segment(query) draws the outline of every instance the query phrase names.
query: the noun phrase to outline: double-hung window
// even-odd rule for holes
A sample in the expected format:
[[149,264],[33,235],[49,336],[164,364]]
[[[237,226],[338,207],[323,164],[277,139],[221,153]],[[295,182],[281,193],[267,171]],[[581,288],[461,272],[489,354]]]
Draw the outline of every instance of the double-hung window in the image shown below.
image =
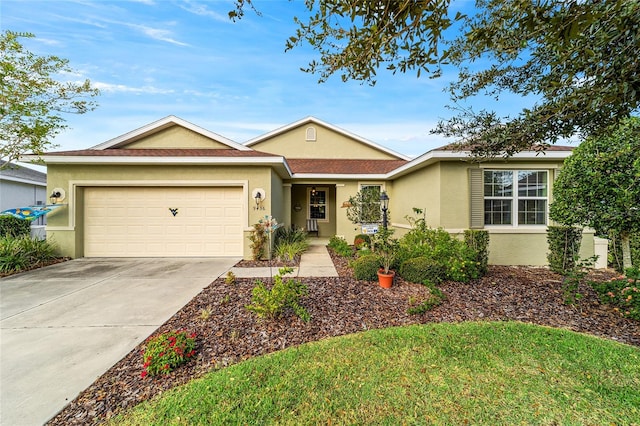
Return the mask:
[[313,187],[308,189],[308,219],[316,219],[320,221],[324,221],[328,220],[328,206],[327,204],[328,188],[319,188]]
[[484,170],[484,225],[508,225],[512,226],[535,225],[547,225],[548,187],[548,172],[536,170]]

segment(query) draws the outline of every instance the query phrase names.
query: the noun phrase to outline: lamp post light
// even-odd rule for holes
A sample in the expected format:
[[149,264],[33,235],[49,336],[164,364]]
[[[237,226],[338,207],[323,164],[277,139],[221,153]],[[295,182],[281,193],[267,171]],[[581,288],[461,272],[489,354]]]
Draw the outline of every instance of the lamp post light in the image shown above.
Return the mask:
[[389,198],[385,191],[380,194],[380,198],[382,213],[383,213],[382,220],[382,224],[384,229],[386,230],[387,228],[388,222],[388,218],[387,214],[388,210]]
[[255,195],[255,201],[256,205],[255,209],[258,210],[260,209],[261,202],[262,200],[262,196],[261,192],[257,191]]

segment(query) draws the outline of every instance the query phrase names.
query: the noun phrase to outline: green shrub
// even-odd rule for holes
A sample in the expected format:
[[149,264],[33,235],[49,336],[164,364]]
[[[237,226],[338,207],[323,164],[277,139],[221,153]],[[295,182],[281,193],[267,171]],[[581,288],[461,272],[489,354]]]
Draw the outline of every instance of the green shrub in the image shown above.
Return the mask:
[[195,353],[195,333],[188,333],[185,331],[172,331],[148,338],[146,342],[146,348],[143,355],[144,369],[140,376],[144,378],[147,375],[169,374],[173,369],[187,362],[187,360],[193,357]]
[[462,282],[467,282],[472,279],[478,278],[481,274],[481,269],[478,260],[478,252],[468,247],[464,242],[453,237],[442,228],[434,229],[427,226],[423,218],[418,219],[407,217],[412,226],[411,230],[400,239],[396,255],[396,265],[401,265],[407,260],[419,257],[426,257],[441,265],[447,265],[446,279]]
[[353,251],[344,238],[334,235],[332,238],[331,236],[328,246],[333,250],[339,255],[343,257],[350,257],[353,255]]
[[489,244],[489,234],[487,230],[475,230],[469,229],[464,231],[464,239],[467,246],[476,252],[475,260],[478,262],[478,270],[481,275],[486,274],[488,267],[488,258],[489,252],[488,248]]
[[551,271],[561,274],[565,274],[575,269],[577,261],[579,257],[579,253],[582,235],[582,229],[568,226],[549,226],[547,230],[547,239],[549,250],[547,257]]
[[437,284],[443,281],[447,276],[447,267],[428,257],[416,257],[418,258],[409,259],[403,262],[399,270],[400,276],[407,281],[415,283],[420,283],[427,281]]
[[307,250],[309,245],[307,241],[295,241],[291,242],[287,241],[282,241],[274,248],[274,253],[276,258],[282,261],[292,261]]
[[40,266],[47,263],[56,258],[56,246],[47,240],[33,239],[28,235],[16,238],[12,237],[0,237],[0,273],[12,273]]
[[377,279],[377,273],[380,268],[381,260],[379,256],[375,254],[368,254],[359,257],[356,259],[350,262],[350,266],[353,267],[354,277],[359,280],[373,281]]
[[0,215],[0,237],[15,237],[30,236],[31,222],[27,220],[18,218],[11,215]]
[[307,232],[302,229],[284,228],[280,228],[275,232],[274,241],[274,254],[276,258],[282,261],[291,261],[308,249],[309,245],[309,240]]
[[622,315],[636,320],[640,320],[640,268],[636,267],[626,269],[626,277],[618,277],[605,282],[590,282],[591,287],[597,292],[602,303],[614,305],[619,309]]
[[246,309],[256,314],[259,318],[271,320],[280,318],[284,313],[288,307],[301,319],[305,322],[310,321],[310,315],[306,309],[300,304],[300,299],[308,294],[308,289],[304,284],[298,281],[291,279],[283,280],[282,275],[292,272],[292,268],[279,268],[279,274],[274,276],[274,283],[271,289],[268,289],[264,282],[258,280],[252,291],[252,299],[250,305],[246,305]]
[[410,298],[409,303],[409,307],[407,311],[410,315],[414,315],[426,313],[435,307],[440,305],[446,298],[443,292],[435,286],[432,282],[424,281],[423,284],[428,287],[430,291],[430,295],[425,299],[421,301]]
[[253,225],[253,229],[250,234],[249,238],[251,242],[250,247],[252,251],[252,256],[254,260],[259,260],[264,259],[266,255],[267,235],[266,230],[262,223],[257,223]]
[[281,227],[276,230],[274,237],[274,242],[275,246],[285,243],[295,243],[308,242],[309,238],[308,233],[302,228],[289,228]]
[[367,247],[371,247],[371,239],[369,235],[365,234],[359,234],[355,236],[354,241],[354,246],[359,249],[366,246]]

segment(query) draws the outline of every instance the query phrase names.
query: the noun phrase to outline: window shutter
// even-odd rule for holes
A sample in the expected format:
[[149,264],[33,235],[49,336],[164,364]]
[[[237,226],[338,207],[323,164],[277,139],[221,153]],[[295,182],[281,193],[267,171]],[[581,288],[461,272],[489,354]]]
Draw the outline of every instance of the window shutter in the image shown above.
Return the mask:
[[484,204],[483,181],[483,169],[477,168],[470,168],[469,171],[470,197],[470,229],[480,229],[484,227]]

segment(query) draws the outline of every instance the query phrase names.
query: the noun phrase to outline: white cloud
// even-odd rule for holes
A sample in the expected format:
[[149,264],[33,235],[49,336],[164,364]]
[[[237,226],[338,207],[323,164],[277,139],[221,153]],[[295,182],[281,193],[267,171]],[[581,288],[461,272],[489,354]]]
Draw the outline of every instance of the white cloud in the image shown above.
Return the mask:
[[110,93],[122,93],[145,94],[171,94],[175,91],[171,89],[163,89],[152,86],[133,87],[120,84],[115,84],[100,82],[93,82],[93,87],[98,88],[101,92]]
[[231,23],[231,21],[228,16],[229,15],[219,13],[210,9],[209,9],[207,5],[192,1],[186,0],[179,6],[184,10],[190,13],[196,14],[196,15],[209,17],[215,20],[220,22]]
[[173,44],[181,46],[188,46],[188,44],[176,40],[170,37],[171,31],[164,29],[154,28],[142,25],[132,24],[126,24],[129,26],[140,31],[146,35],[154,39],[167,42]]

